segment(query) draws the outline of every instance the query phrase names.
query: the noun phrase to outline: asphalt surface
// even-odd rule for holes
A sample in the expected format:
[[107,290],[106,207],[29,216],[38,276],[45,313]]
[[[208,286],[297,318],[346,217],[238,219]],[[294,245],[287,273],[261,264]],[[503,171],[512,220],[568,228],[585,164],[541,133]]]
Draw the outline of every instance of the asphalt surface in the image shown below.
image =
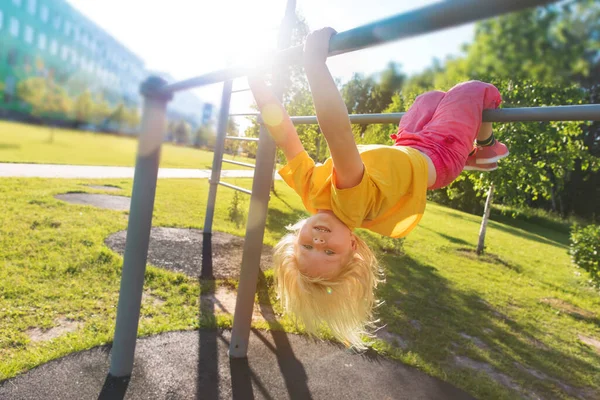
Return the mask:
[[119,379],[108,376],[110,348],[105,346],[69,355],[61,359],[50,362],[0,384],[0,399],[30,400],[143,399],[309,399],[446,400],[475,399],[450,385],[403,364],[391,361],[372,353],[358,355],[332,343],[317,341],[301,336],[272,331],[252,331],[247,359],[230,359],[227,354],[231,331],[202,330],[174,332],[138,339],[133,373],[130,379]]

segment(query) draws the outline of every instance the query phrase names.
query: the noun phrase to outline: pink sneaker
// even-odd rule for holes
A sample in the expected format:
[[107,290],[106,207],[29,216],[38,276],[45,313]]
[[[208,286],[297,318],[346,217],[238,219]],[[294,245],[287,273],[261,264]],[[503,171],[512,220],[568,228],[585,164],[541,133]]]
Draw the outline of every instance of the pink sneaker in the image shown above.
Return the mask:
[[499,167],[498,166],[496,162],[484,164],[479,164],[475,154],[473,154],[467,159],[466,164],[463,169],[463,170],[470,171],[491,171],[495,170]]
[[502,143],[496,140],[494,144],[490,146],[477,146],[477,150],[474,155],[477,164],[488,164],[497,162],[499,160],[508,156],[509,152],[506,146]]

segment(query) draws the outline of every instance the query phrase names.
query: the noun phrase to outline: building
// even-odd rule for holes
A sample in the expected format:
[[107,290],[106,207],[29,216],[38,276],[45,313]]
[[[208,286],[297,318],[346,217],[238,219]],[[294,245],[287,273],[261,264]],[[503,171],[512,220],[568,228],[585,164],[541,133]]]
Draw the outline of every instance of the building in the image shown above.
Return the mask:
[[141,101],[139,85],[148,75],[143,60],[64,0],[0,0],[0,108],[6,116],[34,116],[69,121],[87,119],[90,109],[96,110],[98,115],[94,124],[100,119],[106,119],[125,109],[138,114]]

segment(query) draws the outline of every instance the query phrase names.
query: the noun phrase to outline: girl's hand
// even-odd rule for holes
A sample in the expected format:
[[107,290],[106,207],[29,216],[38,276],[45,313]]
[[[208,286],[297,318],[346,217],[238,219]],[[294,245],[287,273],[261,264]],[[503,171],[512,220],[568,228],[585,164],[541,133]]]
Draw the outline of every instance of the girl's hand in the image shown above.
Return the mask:
[[310,33],[307,37],[304,46],[304,55],[303,59],[305,67],[309,67],[315,65],[325,64],[326,62],[329,51],[329,44],[331,37],[337,33],[333,28],[327,27]]

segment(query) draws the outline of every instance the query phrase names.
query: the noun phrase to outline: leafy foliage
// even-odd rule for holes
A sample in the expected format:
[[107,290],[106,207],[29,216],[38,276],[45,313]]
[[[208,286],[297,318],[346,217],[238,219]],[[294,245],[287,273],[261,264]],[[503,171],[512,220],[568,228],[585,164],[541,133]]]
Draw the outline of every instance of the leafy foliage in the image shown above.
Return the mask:
[[244,201],[241,197],[240,192],[236,190],[234,194],[229,207],[228,208],[228,216],[229,220],[235,224],[236,228],[240,228],[244,224],[246,219],[245,214],[243,207],[244,205]]
[[52,117],[58,114],[68,114],[72,111],[73,103],[64,89],[51,80],[43,77],[33,77],[20,81],[17,86],[17,94],[22,100],[30,105],[32,115],[39,117]]
[[574,263],[579,267],[588,272],[591,278],[596,284],[600,285],[600,225],[590,225],[583,227],[576,224],[572,227],[570,239],[570,254]]

